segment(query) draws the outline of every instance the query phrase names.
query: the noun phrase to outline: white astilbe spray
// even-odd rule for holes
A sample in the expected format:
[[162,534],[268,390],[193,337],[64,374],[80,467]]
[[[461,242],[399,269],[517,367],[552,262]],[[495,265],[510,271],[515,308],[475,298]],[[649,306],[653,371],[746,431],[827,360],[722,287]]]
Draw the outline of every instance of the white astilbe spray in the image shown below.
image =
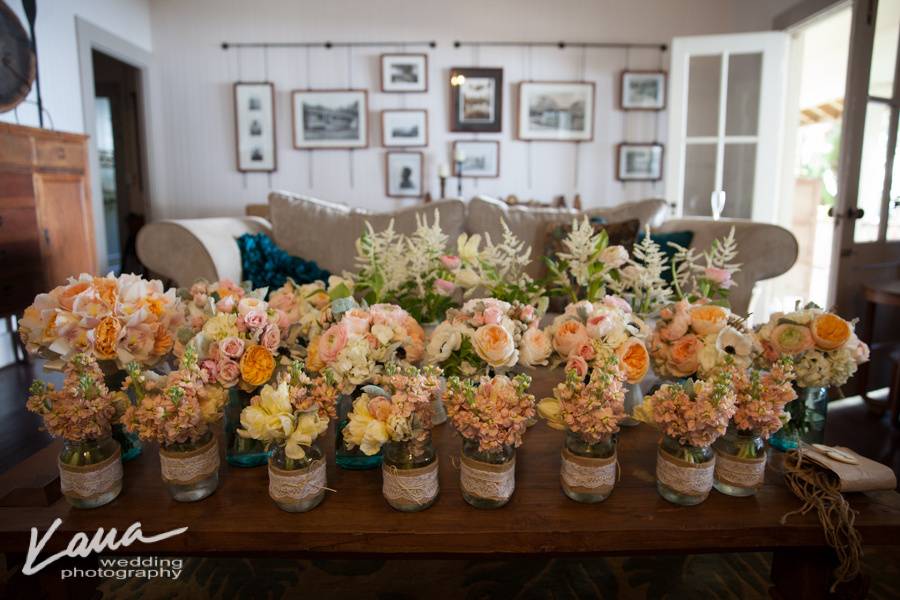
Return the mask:
[[485,233],[485,247],[481,254],[481,262],[493,271],[492,276],[497,281],[515,285],[530,283],[531,279],[524,271],[531,261],[531,246],[525,247],[525,242],[518,239],[516,235],[511,231],[505,221],[501,218],[501,225],[503,229],[502,239],[499,244],[494,244],[489,234]]
[[435,211],[435,219],[432,225],[428,224],[427,214],[416,214],[417,228],[411,237],[404,239],[408,255],[407,276],[413,282],[420,296],[426,294],[426,289],[433,285],[436,271],[439,267],[440,256],[446,252],[448,237],[441,229],[439,211]]
[[573,302],[582,299],[596,301],[604,295],[608,286],[611,287],[619,277],[619,269],[626,264],[628,253],[624,247],[617,245],[609,246],[609,238],[605,230],[595,231],[587,216],[580,223],[574,218],[570,232],[561,242],[565,250],[557,254],[556,259],[546,258],[554,293],[566,296]]
[[355,260],[358,270],[356,274],[346,274],[356,281],[357,287],[365,291],[372,301],[380,302],[389,294],[399,289],[408,278],[407,245],[403,237],[395,232],[393,218],[385,230],[376,233],[370,223],[366,221],[366,230],[356,243],[357,256]]
[[668,244],[676,249],[671,265],[676,296],[680,298],[687,298],[693,301],[700,298],[704,298],[727,303],[728,289],[734,286],[733,275],[740,270],[741,264],[734,262],[738,252],[737,244],[734,237],[735,231],[733,226],[724,238],[714,240],[708,250],[700,254],[693,248],[686,248],[672,242]]
[[566,262],[569,273],[579,286],[585,287],[589,284],[591,276],[590,266],[597,256],[601,235],[595,232],[586,215],[580,224],[574,218],[571,231],[562,242],[567,251],[558,253],[558,258]]
[[672,291],[662,276],[667,267],[667,257],[658,244],[652,240],[648,225],[642,240],[634,245],[626,266],[620,272],[620,280],[610,282],[609,287],[613,292],[627,300],[631,305],[634,312],[644,317],[655,315],[662,308],[672,301]]

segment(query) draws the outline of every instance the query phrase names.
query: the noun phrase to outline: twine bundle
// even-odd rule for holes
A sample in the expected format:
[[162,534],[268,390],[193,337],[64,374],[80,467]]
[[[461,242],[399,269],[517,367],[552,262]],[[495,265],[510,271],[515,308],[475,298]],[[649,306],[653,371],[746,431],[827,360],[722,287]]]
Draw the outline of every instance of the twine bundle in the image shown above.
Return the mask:
[[862,554],[862,538],[854,526],[856,513],[840,492],[840,479],[833,473],[810,461],[803,461],[802,453],[795,451],[788,452],[784,459],[785,479],[792,492],[805,503],[800,509],[786,513],[781,520],[783,525],[792,514],[805,514],[815,508],[824,531],[827,544],[832,547],[837,555],[839,563],[834,572],[835,581],[831,587],[833,593],[839,584],[855,579],[860,574],[860,561]]

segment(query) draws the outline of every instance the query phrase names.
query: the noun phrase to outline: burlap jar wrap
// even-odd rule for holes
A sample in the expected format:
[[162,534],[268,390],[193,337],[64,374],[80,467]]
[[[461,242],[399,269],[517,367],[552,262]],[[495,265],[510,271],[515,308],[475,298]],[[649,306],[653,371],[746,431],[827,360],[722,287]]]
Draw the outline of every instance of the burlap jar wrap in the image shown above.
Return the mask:
[[715,465],[715,457],[708,461],[700,464],[692,463],[678,459],[659,449],[658,454],[656,474],[658,481],[682,495],[697,497],[706,497],[712,488]]
[[470,496],[495,501],[507,501],[511,496],[515,487],[515,458],[504,464],[492,464],[474,460],[462,454],[460,466],[460,481],[462,490]]
[[123,472],[121,457],[121,451],[117,444],[115,452],[109,457],[98,463],[84,466],[74,466],[58,461],[61,491],[64,495],[83,500],[92,500],[110,491],[122,480]]
[[274,501],[282,503],[296,503],[314,497],[326,488],[326,463],[324,459],[319,459],[314,461],[307,467],[299,469],[287,470],[276,467],[270,463],[268,467],[269,479],[269,494]]
[[413,469],[399,469],[392,465],[382,464],[383,482],[382,492],[385,498],[393,505],[412,507],[420,507],[428,504],[435,499],[439,491],[438,476],[438,462],[436,460],[427,466]]
[[616,482],[617,460],[616,452],[611,457],[603,458],[578,456],[565,447],[562,450],[562,461],[560,473],[561,485],[567,492],[579,494],[593,494],[608,495],[612,490]]
[[166,484],[189,485],[207,479],[218,470],[220,463],[217,440],[213,436],[209,441],[196,449],[184,452],[174,452],[159,448],[162,479]]
[[715,470],[715,478],[720,482],[738,488],[760,488],[764,481],[766,459],[765,455],[755,458],[742,458],[716,451]]

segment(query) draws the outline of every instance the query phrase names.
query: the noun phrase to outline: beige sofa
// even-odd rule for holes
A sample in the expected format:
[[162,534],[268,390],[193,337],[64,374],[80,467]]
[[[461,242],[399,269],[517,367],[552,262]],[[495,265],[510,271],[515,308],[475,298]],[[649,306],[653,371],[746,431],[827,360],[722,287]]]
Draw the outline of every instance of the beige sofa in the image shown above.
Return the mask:
[[[499,241],[502,218],[516,235],[532,247],[531,274],[537,277],[544,275],[543,256],[548,224],[569,223],[581,213],[572,209],[551,209],[512,207],[492,198],[477,197],[466,203],[455,198],[413,206],[388,213],[375,213],[285,192],[272,192],[268,198],[271,222],[260,217],[243,217],[167,220],[148,224],[138,233],[137,250],[141,261],[154,272],[183,287],[200,278],[211,280],[225,277],[238,281],[241,277],[240,254],[235,239],[245,233],[265,232],[290,254],[315,261],[322,267],[337,273],[353,269],[354,244],[368,221],[377,230],[384,229],[393,219],[395,231],[407,233],[415,229],[417,215],[425,215],[432,223],[438,213],[442,228],[452,242],[462,233],[481,233]],[[714,238],[725,236],[734,225],[742,270],[736,275],[737,286],[731,294],[732,308],[745,315],[756,282],[783,274],[795,263],[798,250],[796,239],[787,229],[773,225],[742,220],[713,220],[701,218],[666,220],[667,206],[663,200],[645,200],[611,207],[588,209],[583,214],[602,217],[608,222],[635,219],[659,232],[690,230],[694,232],[692,246],[706,249]]]

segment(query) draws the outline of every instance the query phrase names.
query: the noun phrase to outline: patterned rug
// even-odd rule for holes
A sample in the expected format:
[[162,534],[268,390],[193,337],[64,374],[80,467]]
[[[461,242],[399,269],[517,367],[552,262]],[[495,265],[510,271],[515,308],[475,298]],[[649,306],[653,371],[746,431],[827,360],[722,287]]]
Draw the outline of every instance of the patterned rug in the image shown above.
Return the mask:
[[[628,557],[495,560],[372,560],[320,561],[261,559],[187,559],[179,580],[105,580],[98,588],[101,599],[182,600],[217,598],[225,600],[248,600],[289,598],[372,598],[380,600],[409,600],[426,597],[430,600],[454,599],[567,600],[594,598],[665,598],[768,599],[771,553],[736,553],[712,555],[679,555]],[[870,598],[897,598],[900,590],[900,549],[867,552],[864,570],[871,578]]]

